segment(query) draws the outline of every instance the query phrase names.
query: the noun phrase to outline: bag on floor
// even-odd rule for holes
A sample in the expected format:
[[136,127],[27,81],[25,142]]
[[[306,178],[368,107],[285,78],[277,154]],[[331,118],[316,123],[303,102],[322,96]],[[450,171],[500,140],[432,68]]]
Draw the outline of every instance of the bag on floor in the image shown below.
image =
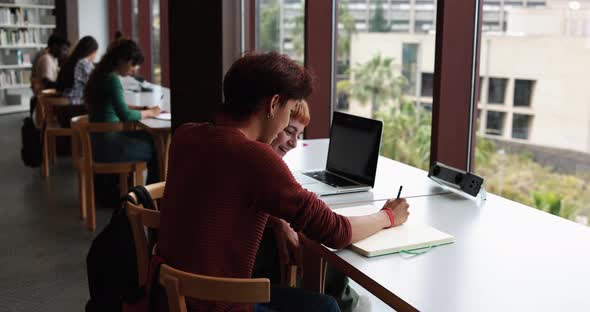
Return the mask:
[[23,119],[23,124],[21,128],[21,138],[22,142],[21,153],[21,158],[25,166],[32,167],[40,167],[42,160],[42,150],[41,135],[41,131],[35,127],[32,117],[27,117]]
[[[145,294],[143,287],[139,287],[137,261],[135,247],[131,227],[127,217],[127,210],[124,204],[122,208],[115,210],[108,225],[103,229],[93,241],[87,256],[87,270],[90,298],[86,305],[86,312],[111,311],[121,311],[124,304],[134,304],[144,300]],[[142,186],[137,186],[130,189],[138,199],[138,203],[147,209],[155,209],[149,192]],[[131,197],[127,196],[123,201],[134,201]]]

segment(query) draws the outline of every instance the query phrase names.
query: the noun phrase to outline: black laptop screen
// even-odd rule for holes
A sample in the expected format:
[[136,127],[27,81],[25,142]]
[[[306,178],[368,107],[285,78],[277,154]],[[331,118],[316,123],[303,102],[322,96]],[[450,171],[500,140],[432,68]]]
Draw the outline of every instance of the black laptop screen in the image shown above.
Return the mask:
[[382,129],[382,122],[337,112],[334,112],[333,121],[331,129],[329,149],[326,169],[331,172],[338,174],[368,185],[374,186]]

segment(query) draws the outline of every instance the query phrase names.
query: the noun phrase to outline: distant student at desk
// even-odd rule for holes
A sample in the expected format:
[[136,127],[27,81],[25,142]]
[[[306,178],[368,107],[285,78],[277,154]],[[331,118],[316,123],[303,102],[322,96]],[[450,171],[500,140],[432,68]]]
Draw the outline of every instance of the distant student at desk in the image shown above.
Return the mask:
[[56,113],[61,126],[68,127],[72,117],[86,114],[87,110],[83,102],[83,96],[85,87],[90,75],[94,69],[94,63],[98,49],[98,43],[92,36],[85,36],[79,40],[74,49],[63,65],[58,75],[57,84],[57,92],[64,97],[68,98],[71,104],[70,106],[59,107]]
[[[161,225],[159,234],[158,251],[166,263],[188,272],[221,277],[250,278],[257,250],[269,215],[283,219],[290,223],[294,230],[304,233],[307,237],[333,248],[342,248],[388,227],[404,223],[408,216],[408,205],[403,199],[387,201],[385,210],[368,216],[346,218],[336,214],[314,194],[305,190],[296,182],[285,163],[272,149],[269,144],[288,124],[291,112],[300,100],[307,98],[312,91],[312,79],[306,69],[287,57],[274,52],[258,54],[249,54],[237,60],[225,75],[223,88],[225,100],[214,124],[184,124],[176,130],[170,149],[169,168],[165,193],[161,205]],[[255,308],[283,311],[339,311],[333,298],[296,289],[272,287],[271,302]],[[250,306],[190,300],[188,305],[198,311],[248,311]],[[166,300],[158,296],[159,311],[166,311]]]
[[[121,39],[105,54],[92,73],[87,84],[84,96],[84,100],[88,107],[89,122],[113,122],[113,123],[134,121],[157,116],[160,112],[160,107],[154,107],[147,109],[129,105],[125,102],[123,87],[117,75],[123,76],[132,75],[135,71],[136,67],[143,63],[143,55],[139,47],[133,40]],[[158,162],[156,152],[151,135],[144,131],[127,131],[123,132],[96,133],[92,136],[94,157],[99,161],[110,162],[137,161],[148,161],[148,172],[147,183],[154,183],[159,181]]]
[[[253,277],[262,277],[269,278],[272,283],[280,285],[282,272],[286,264],[293,264],[301,266],[301,248],[298,235],[285,220],[270,216],[262,237],[253,270]],[[297,146],[298,140],[311,119],[307,102],[303,99],[291,113],[289,124],[278,135],[271,143],[271,147],[280,157],[284,157],[289,151]],[[347,276],[336,270],[332,266],[328,265],[326,276],[326,282],[325,293],[335,298],[341,311],[352,311],[359,306],[359,296],[349,285],[349,280]]]

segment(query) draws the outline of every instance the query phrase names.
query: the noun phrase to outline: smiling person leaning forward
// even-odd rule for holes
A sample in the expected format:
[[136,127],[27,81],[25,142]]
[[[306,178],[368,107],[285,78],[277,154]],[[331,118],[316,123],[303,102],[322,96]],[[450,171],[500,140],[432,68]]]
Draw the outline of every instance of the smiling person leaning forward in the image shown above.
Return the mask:
[[[250,278],[258,246],[269,215],[284,219],[296,231],[301,232],[309,238],[332,248],[343,248],[386,228],[404,223],[408,216],[408,205],[404,199],[386,201],[383,211],[367,216],[349,218],[335,214],[314,194],[303,189],[295,180],[286,165],[269,145],[288,124],[291,112],[300,100],[307,98],[312,93],[312,80],[307,70],[286,56],[272,52],[249,54],[237,60],[224,77],[224,102],[214,124],[186,124],[177,129],[170,148],[169,168],[166,189],[161,205],[161,225],[158,251],[166,263],[181,270],[208,276]],[[285,307],[302,311],[339,311],[338,307],[332,297],[310,293],[300,289],[279,289],[271,288],[271,303],[258,305],[254,309],[281,310]],[[209,311],[249,311],[252,306],[190,300],[190,310]],[[165,311],[165,299],[158,297],[158,311]]]

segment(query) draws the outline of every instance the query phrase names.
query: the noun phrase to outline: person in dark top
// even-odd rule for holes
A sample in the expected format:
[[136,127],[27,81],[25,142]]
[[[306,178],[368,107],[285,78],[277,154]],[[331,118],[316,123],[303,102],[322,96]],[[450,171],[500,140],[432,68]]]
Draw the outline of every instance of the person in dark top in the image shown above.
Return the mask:
[[[273,52],[247,54],[236,61],[225,75],[223,88],[225,100],[213,124],[184,124],[176,130],[170,149],[169,168],[164,196],[161,202],[161,219],[157,252],[166,263],[178,269],[198,274],[221,277],[250,278],[259,245],[268,217],[272,216],[285,220],[296,231],[331,248],[340,249],[386,228],[404,223],[409,215],[408,205],[404,199],[387,201],[382,211],[367,216],[347,217],[336,214],[314,194],[304,189],[295,180],[287,166],[269,145],[288,124],[291,112],[300,100],[307,98],[312,93],[312,79],[307,70],[286,56]],[[271,287],[271,303],[255,305],[255,309],[275,311],[340,311],[332,297],[307,292],[301,289]],[[254,307],[245,305],[189,300],[190,311],[249,311]],[[165,296],[161,291],[156,299],[156,311],[167,311]]]
[[63,127],[68,127],[72,117],[86,114],[87,110],[83,102],[83,95],[85,87],[90,75],[94,68],[94,62],[98,49],[98,44],[94,38],[90,36],[85,36],[79,40],[74,49],[63,65],[58,75],[57,84],[57,92],[70,100],[71,105],[58,108],[56,112],[59,123]]
[[[143,55],[139,47],[133,40],[122,39],[104,55],[91,74],[85,89],[84,100],[88,108],[89,122],[109,122],[113,123],[135,121],[145,118],[155,117],[161,112],[158,106],[146,109],[128,104],[125,99],[123,87],[118,76],[125,76],[132,75],[136,69],[143,61]],[[148,162],[148,171],[147,184],[159,182],[158,162],[156,152],[151,135],[144,131],[126,131],[119,132],[95,133],[92,138],[93,142],[93,152],[96,160],[106,162],[144,161]]]
[[[285,220],[270,216],[262,237],[253,270],[253,277],[269,278],[272,284],[280,284],[285,274],[286,264],[293,264],[302,267],[301,248],[298,235]],[[307,102],[302,100],[292,112],[288,126],[280,132],[270,145],[279,156],[283,157],[292,149],[297,147],[299,138],[303,133],[311,118]],[[355,290],[350,287],[349,278],[328,264],[327,268],[325,293],[335,298],[342,312],[352,312],[359,304],[359,297]]]

